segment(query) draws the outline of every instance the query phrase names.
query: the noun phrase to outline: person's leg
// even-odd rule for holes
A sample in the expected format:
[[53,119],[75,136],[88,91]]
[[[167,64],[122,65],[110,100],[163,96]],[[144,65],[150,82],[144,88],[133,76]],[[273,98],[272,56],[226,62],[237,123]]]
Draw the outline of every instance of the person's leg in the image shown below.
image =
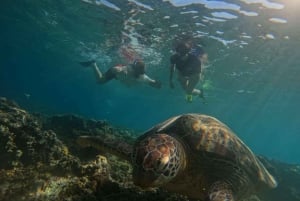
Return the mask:
[[195,89],[195,87],[198,83],[200,79],[200,76],[199,75],[195,75],[190,77],[189,77],[186,87],[186,92],[193,95],[199,95],[201,94],[201,90],[197,89]]
[[99,69],[96,63],[93,65],[95,73],[98,83],[103,84],[115,78],[116,78],[116,72],[117,72],[115,68],[116,67],[109,68],[103,75],[102,73]]
[[88,60],[90,61],[83,61],[78,63],[84,67],[90,67],[97,61],[93,60]]
[[99,69],[95,61],[94,60],[90,60],[92,61],[80,62],[78,63],[85,67],[93,67],[96,78],[98,82],[98,83],[102,84],[105,83],[110,80],[114,78],[115,78],[115,74],[112,68],[111,68],[106,72],[103,74],[102,73]]
[[189,84],[190,80],[186,77],[181,75],[182,74],[178,74],[178,80],[181,86],[185,92],[186,93],[186,97],[185,97],[187,102],[192,102],[193,97],[191,96],[193,96],[192,93],[193,89],[191,89],[189,88]]
[[192,92],[190,91],[189,91],[188,87],[189,83],[189,79],[188,79],[184,76],[183,76],[180,74],[178,74],[178,78],[177,76],[178,81],[180,84],[182,88],[187,94],[190,93]]
[[199,96],[202,100],[203,98],[204,103],[206,103],[206,99],[205,98],[203,89],[199,90],[201,89],[196,89],[195,87],[199,82],[201,78],[200,74],[199,76],[192,77],[190,81],[191,85],[190,83],[190,88],[194,88],[192,90],[192,95]]
[[190,95],[198,96],[204,100],[205,102],[205,99],[203,89],[197,89],[195,88],[198,83],[199,83],[200,79],[200,75],[196,75],[189,78],[191,79],[188,80],[188,84],[186,88],[187,93],[192,94]]
[[96,77],[97,81],[100,83],[104,83],[105,81],[105,79],[102,73],[99,69],[96,63],[93,63],[93,67]]

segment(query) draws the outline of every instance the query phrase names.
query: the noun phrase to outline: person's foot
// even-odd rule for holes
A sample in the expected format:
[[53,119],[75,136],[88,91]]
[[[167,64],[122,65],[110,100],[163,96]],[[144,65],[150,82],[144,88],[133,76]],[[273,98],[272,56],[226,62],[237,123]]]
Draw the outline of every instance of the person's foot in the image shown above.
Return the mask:
[[86,61],[80,62],[78,63],[84,67],[89,67],[93,65],[96,61],[94,60],[89,60],[91,61]]
[[189,94],[187,94],[186,97],[186,101],[188,102],[192,102],[193,100],[193,95]]

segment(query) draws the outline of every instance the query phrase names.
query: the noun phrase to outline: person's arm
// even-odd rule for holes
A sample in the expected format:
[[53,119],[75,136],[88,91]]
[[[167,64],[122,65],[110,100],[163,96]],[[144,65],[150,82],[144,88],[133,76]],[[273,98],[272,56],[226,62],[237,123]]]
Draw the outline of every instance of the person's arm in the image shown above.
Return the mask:
[[161,82],[158,80],[151,79],[150,77],[145,74],[141,74],[143,75],[140,75],[139,80],[142,82],[146,83],[150,86],[156,88],[161,88]]

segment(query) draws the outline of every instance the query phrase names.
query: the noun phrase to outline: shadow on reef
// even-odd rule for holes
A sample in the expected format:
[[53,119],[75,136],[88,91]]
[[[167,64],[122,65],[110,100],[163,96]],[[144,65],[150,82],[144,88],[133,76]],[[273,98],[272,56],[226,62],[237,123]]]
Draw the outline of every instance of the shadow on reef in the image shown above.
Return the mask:
[[[64,115],[47,117],[40,114],[31,114],[21,108],[15,103],[4,98],[0,98],[0,201],[20,200],[35,201],[60,201],[64,200],[77,201],[107,201],[144,200],[148,201],[157,200],[179,201],[190,200],[186,197],[169,193],[160,189],[154,189],[150,191],[144,191],[134,186],[131,177],[132,168],[127,162],[123,161],[112,155],[107,155],[91,148],[81,148],[74,142],[78,135],[104,135],[121,138],[127,141],[137,135],[134,131],[115,127],[105,121],[88,120],[74,115]],[[260,156],[260,159],[271,173],[275,176],[279,184],[276,189],[259,195],[254,195],[247,200],[264,201],[293,201],[300,200],[300,165],[287,164]]]

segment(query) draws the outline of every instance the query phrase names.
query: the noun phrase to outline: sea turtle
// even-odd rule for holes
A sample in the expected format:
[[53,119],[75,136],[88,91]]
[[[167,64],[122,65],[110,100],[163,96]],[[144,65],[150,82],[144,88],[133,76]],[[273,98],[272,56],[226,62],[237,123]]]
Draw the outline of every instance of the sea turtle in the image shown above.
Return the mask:
[[88,145],[117,154],[125,159],[130,160],[133,166],[133,180],[135,184],[143,188],[152,187],[161,187],[169,191],[186,195],[191,198],[212,201],[236,201],[241,199],[258,190],[265,188],[276,188],[277,182],[253,153],[239,138],[233,131],[224,124],[215,118],[210,116],[199,114],[184,114],[169,119],[153,127],[138,138],[133,146],[127,144],[123,141],[102,139],[98,137],[86,136],[79,137],[78,142],[82,145]]

